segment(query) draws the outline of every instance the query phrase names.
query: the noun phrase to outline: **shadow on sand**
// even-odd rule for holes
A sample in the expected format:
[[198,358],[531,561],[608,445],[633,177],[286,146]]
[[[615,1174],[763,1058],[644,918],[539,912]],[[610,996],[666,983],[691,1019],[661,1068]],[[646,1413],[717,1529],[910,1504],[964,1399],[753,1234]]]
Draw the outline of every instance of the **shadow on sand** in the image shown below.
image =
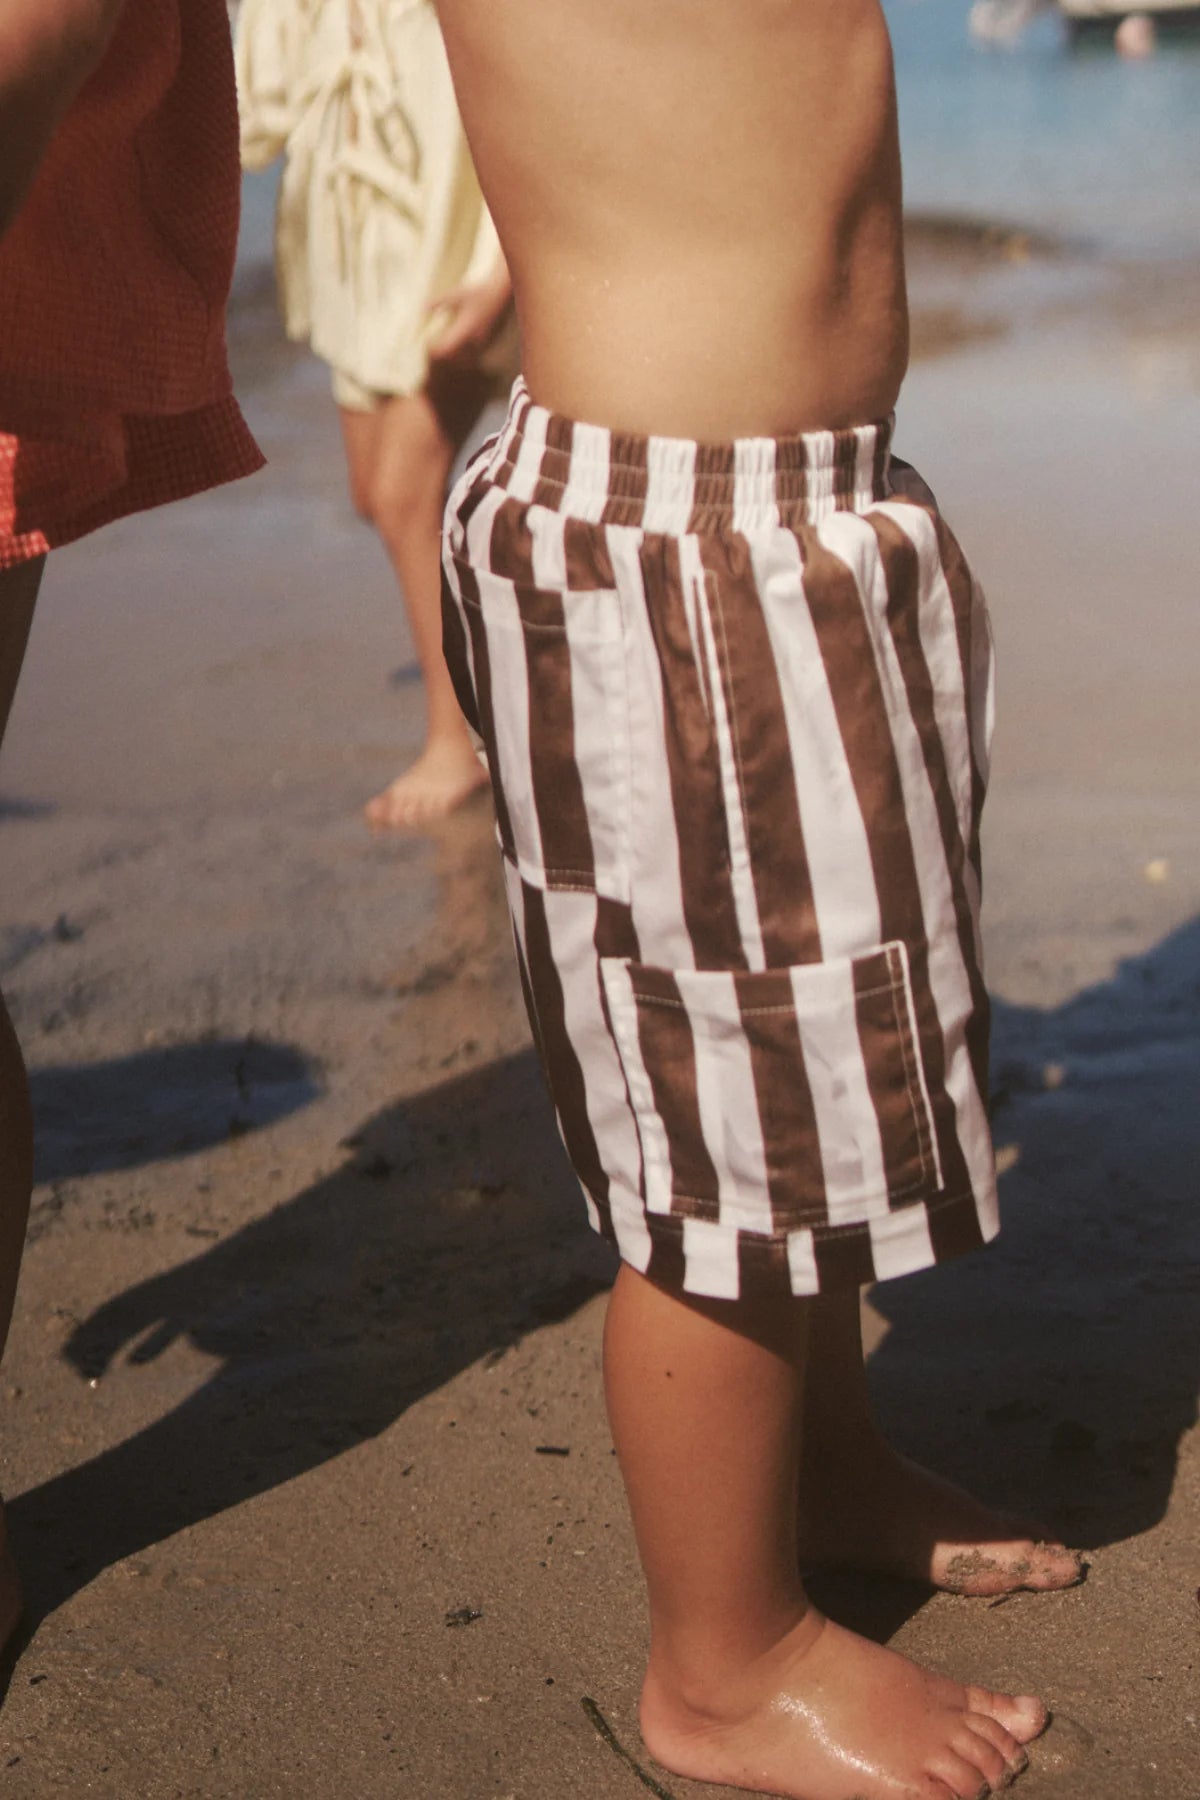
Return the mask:
[[[993,1042],[993,1113],[1001,1164],[1004,1231],[988,1252],[878,1287],[869,1298],[889,1328],[870,1361],[873,1390],[890,1436],[906,1450],[991,1501],[1038,1519],[1084,1550],[1147,1532],[1163,1518],[1173,1488],[1179,1439],[1196,1421],[1200,1375],[1200,1175],[1200,924],[1199,918],[1061,1007],[1047,1011],[995,1003]],[[920,1605],[926,1594],[916,1587],[838,1574],[812,1583],[817,1602],[847,1624],[884,1642]]]
[[310,1103],[321,1089],[308,1061],[293,1047],[250,1039],[217,1039],[159,1047],[105,1062],[44,1067],[30,1074],[36,1133],[36,1180],[43,1182],[139,1166],[173,1156],[189,1154],[270,1124]]
[[30,800],[15,796],[0,793],[0,822],[12,820],[23,821],[39,821],[53,816],[58,809],[52,803]]
[[[184,1335],[223,1365],[189,1400],[127,1441],[12,1501],[9,1516],[28,1583],[31,1617],[40,1619],[110,1563],[311,1468],[387,1428],[413,1401],[542,1322],[565,1318],[612,1276],[607,1250],[589,1234],[530,1052],[493,1063],[389,1108],[365,1123],[344,1166],[226,1240],[104,1305],[75,1331],[66,1351],[81,1379],[102,1378],[117,1357],[146,1362]],[[1057,1010],[1000,1007],[997,1015],[998,1143],[1019,1148],[1005,1187],[1007,1231],[993,1252],[876,1290],[872,1301],[890,1325],[871,1367],[887,1426],[903,1445],[996,1499],[1018,1501],[1089,1547],[1151,1527],[1162,1515],[1171,1491],[1178,1437],[1195,1419],[1199,1329],[1193,1280],[1200,1225],[1196,1204],[1195,1116],[1200,1054],[1200,920]],[[875,1583],[834,1586],[835,1610],[884,1637],[921,1603],[922,1592]]]
[[908,1447],[987,1494],[1018,1503],[1087,1549],[1144,1532],[1161,1520],[1173,1486],[1179,1437],[1195,1423],[1200,1380],[1198,1096],[1200,1092],[1200,918],[1056,1010],[997,1005],[993,1041],[994,1124],[1002,1162],[1016,1158],[1002,1184],[1004,1231],[990,1253],[878,1288],[871,1301],[891,1326],[872,1363],[880,1404]]
[[113,1561],[306,1471],[387,1428],[410,1404],[489,1351],[513,1343],[535,1325],[566,1316],[612,1277],[608,1253],[587,1228],[531,1050],[453,1079],[371,1118],[356,1135],[343,1167],[203,1253],[103,1305],[74,1332],[65,1352],[82,1379],[102,1379],[116,1358],[148,1363],[181,1335],[223,1363],[221,1369],[182,1405],[121,1445],[8,1504],[9,1523],[26,1578],[28,1613],[36,1622]]

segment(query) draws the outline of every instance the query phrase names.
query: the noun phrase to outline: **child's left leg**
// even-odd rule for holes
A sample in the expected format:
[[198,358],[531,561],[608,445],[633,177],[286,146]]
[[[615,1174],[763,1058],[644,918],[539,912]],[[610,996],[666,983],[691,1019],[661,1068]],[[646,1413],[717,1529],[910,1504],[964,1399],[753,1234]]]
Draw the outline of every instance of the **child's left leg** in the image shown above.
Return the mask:
[[368,821],[381,828],[425,824],[450,812],[487,780],[470,742],[444,660],[441,644],[440,547],[443,508],[453,462],[485,403],[486,391],[476,376],[438,377],[420,394],[390,398],[373,414],[340,409],[355,504],[380,533],[403,592],[425,689],[427,715],[426,740],[422,755],[366,807]]
[[901,1456],[882,1436],[872,1414],[863,1359],[859,1298],[854,1290],[817,1297],[810,1302],[810,1350],[805,1383],[804,1435],[806,1450],[800,1488],[800,1555],[802,1566],[837,1565],[876,1570],[964,1594],[993,1595],[1018,1589],[1048,1590],[1070,1586],[1081,1578],[1080,1558],[1027,1521],[987,1508],[960,1488]]

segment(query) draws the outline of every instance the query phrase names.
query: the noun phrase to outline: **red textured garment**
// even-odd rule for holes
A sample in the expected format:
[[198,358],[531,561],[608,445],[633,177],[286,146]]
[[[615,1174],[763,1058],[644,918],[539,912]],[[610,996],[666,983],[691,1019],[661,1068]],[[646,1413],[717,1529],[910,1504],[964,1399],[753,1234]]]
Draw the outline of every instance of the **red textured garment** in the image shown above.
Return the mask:
[[233,396],[226,351],[224,321],[237,237],[240,180],[235,89],[226,0],[127,0],[114,39],[55,136],[26,203],[0,245],[0,568],[13,565],[125,515],[249,474],[263,462]]

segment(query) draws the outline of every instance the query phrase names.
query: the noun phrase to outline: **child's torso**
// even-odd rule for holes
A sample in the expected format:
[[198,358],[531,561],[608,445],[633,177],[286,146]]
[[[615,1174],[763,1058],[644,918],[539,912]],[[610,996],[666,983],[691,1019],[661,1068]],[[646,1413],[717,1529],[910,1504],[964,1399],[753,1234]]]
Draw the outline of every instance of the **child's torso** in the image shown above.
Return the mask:
[[504,0],[502,7],[471,0],[437,0],[463,113],[482,183],[514,271],[530,388],[543,405],[627,429],[710,438],[842,425],[886,414],[894,402],[908,353],[900,223],[899,160],[890,46],[878,0],[618,0]]

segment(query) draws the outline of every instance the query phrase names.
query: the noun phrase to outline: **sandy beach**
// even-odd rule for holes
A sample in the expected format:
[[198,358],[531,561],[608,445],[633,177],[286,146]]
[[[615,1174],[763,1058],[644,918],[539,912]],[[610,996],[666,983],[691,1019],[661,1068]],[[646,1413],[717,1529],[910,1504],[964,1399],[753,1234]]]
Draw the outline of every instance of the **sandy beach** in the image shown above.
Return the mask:
[[[648,1764],[635,1725],[645,1626],[633,1543],[603,1416],[597,1369],[610,1254],[589,1234],[528,1046],[485,801],[430,836],[371,837],[359,809],[421,744],[420,692],[384,555],[350,510],[324,368],[279,343],[265,264],[249,259],[240,271],[232,331],[239,390],[271,465],[255,480],[107,532],[52,559],[0,781],[0,967],[32,1069],[41,1140],[31,1240],[0,1395],[2,1475],[33,1625],[0,1713],[0,1783],[11,1800],[334,1800],[628,1800],[713,1794]],[[1043,1694],[1059,1716],[1019,1791],[1030,1800],[1192,1800],[1200,1787],[1197,1077],[1200,1073],[1200,792],[1195,454],[1200,441],[1200,264],[1129,264],[1010,227],[923,217],[910,230],[916,358],[900,409],[896,447],[928,477],[988,589],[1001,660],[1000,725],[987,825],[986,937],[996,1012],[994,1076],[1006,1232],[989,1253],[873,1291],[866,1303],[878,1404],[897,1441],[990,1497],[1039,1514],[1091,1557],[1083,1587],[989,1604],[878,1581],[823,1578],[814,1592],[833,1614],[952,1672]],[[644,1776],[597,1729],[597,1711]]]

